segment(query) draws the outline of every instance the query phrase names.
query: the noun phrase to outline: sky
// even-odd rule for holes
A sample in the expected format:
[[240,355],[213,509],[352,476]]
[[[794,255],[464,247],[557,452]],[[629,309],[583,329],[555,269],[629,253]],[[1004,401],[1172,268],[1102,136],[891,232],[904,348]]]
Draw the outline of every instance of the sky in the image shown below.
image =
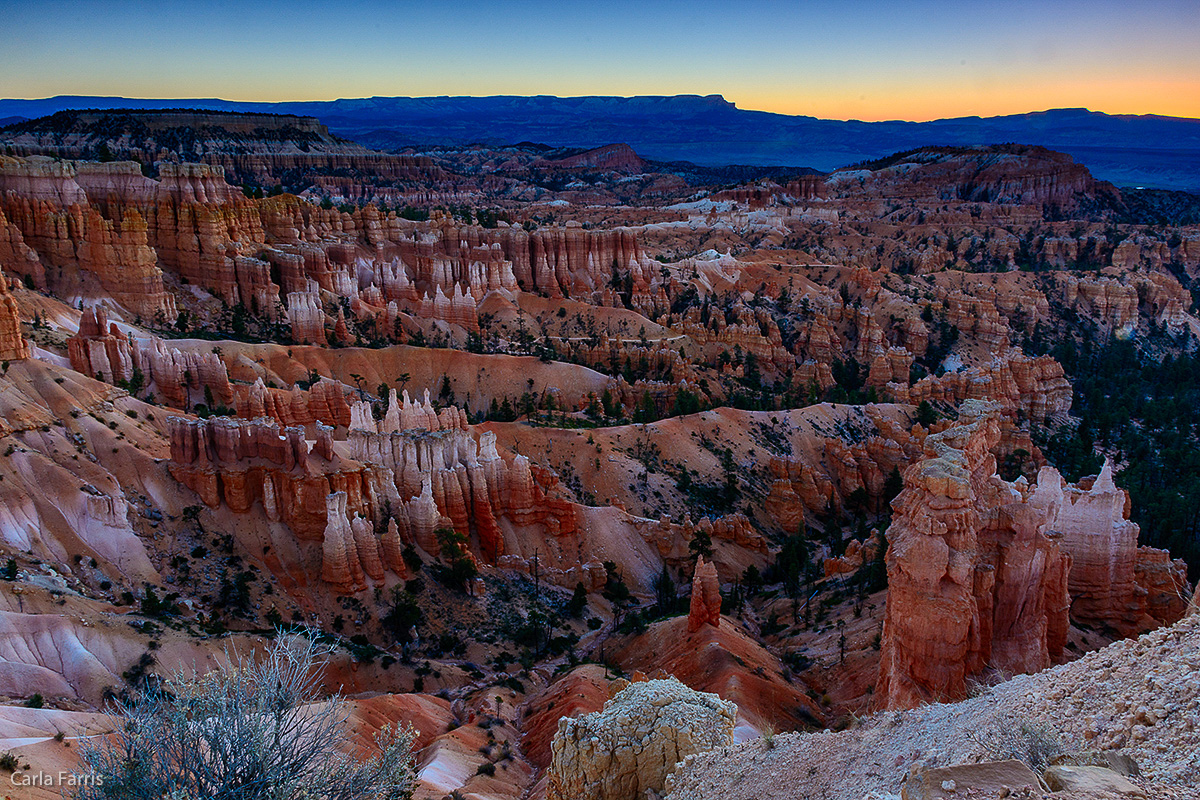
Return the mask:
[[615,95],[721,94],[742,108],[838,119],[930,119],[1079,107],[1111,113],[1200,117],[1200,0],[1091,0],[1087,2],[842,0],[838,2],[669,0],[571,2],[567,0],[380,2],[284,0],[130,0],[122,2],[87,0],[0,1],[0,98],[37,98],[63,94],[161,98],[215,98],[250,101],[325,100],[352,97],[516,94]]

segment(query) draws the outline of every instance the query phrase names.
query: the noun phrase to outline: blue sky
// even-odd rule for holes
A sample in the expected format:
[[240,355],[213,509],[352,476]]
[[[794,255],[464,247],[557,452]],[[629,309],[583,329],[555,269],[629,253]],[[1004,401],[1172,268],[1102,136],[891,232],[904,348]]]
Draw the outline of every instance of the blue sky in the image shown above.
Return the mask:
[[298,100],[381,95],[598,94],[721,94],[741,107],[834,118],[923,119],[974,114],[988,115],[1076,105],[1114,113],[1157,113],[1200,117],[1200,0],[1156,2],[853,2],[544,2],[282,2],[0,1],[0,97],[43,97],[58,94],[94,94],[139,97],[216,97],[239,100]]

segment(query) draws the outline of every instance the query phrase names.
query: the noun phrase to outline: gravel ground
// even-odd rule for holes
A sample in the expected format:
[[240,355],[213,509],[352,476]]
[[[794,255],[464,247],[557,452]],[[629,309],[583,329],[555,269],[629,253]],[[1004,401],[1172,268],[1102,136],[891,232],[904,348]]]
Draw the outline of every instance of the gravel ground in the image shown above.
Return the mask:
[[1141,769],[1141,783],[1151,798],[1200,800],[1200,614],[1195,614],[1176,625],[1112,645],[1067,664],[1034,675],[1020,676],[959,703],[931,705],[904,712],[887,712],[871,715],[849,731],[783,734],[728,747],[691,758],[671,779],[669,800],[882,800],[898,796],[904,777],[914,765],[941,766],[1013,756],[1032,745],[1068,751],[1119,750],[1133,757]]

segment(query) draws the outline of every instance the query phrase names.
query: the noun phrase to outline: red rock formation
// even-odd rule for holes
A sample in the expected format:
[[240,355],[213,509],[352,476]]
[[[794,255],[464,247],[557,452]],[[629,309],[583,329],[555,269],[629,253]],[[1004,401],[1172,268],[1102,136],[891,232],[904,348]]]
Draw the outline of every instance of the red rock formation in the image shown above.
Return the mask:
[[353,390],[336,381],[323,377],[306,391],[296,385],[291,391],[267,387],[260,378],[252,385],[235,387],[237,416],[249,419],[261,417],[270,417],[284,427],[300,425],[306,426],[318,421],[333,426],[347,427],[351,425],[351,407],[347,397]]
[[101,307],[84,310],[81,316],[77,333],[67,340],[69,358],[72,368],[81,373],[111,383],[128,380],[132,377],[133,363],[132,351],[128,337],[119,331],[115,324],[110,325],[106,310]]
[[887,165],[868,172],[864,178],[857,170],[834,173],[826,178],[826,186],[838,192],[865,192],[883,197],[943,199],[947,197],[977,202],[1022,204],[1070,209],[1076,207],[1080,197],[1093,196],[1100,191],[1113,191],[1112,187],[1096,182],[1085,167],[1075,163],[1070,156],[1043,148],[1023,145],[994,145],[982,147],[928,147],[889,161]]
[[564,170],[610,171],[632,174],[642,171],[646,164],[628,144],[618,143],[595,148],[563,158],[551,159],[540,159],[532,164],[536,168],[550,168]]
[[382,558],[380,541],[375,535],[370,521],[361,516],[356,516],[351,522],[351,528],[356,549],[364,572],[374,581],[378,582],[384,580],[385,570]]
[[781,530],[799,531],[803,522],[805,510],[821,514],[832,505],[835,487],[828,477],[804,465],[797,459],[772,456],[769,462],[769,468],[774,479],[764,503],[764,509]]
[[[1187,583],[1185,562],[1171,560],[1168,552],[1136,545],[1140,528],[1128,519],[1130,506],[1128,494],[1118,488],[1113,481],[1111,464],[1107,460],[1102,471],[1089,488],[1066,486],[1064,492],[1065,500],[1053,524],[1054,529],[1062,534],[1062,547],[1072,558],[1069,587],[1072,600],[1071,615],[1074,620],[1096,627],[1111,627],[1124,636],[1133,636],[1162,625],[1178,621],[1184,615]],[[1043,473],[1053,473],[1052,469],[1043,467]]]
[[331,584],[341,593],[349,594],[366,589],[363,571],[350,523],[346,515],[347,495],[343,492],[329,493],[326,499],[326,524],[323,535],[322,579]]
[[272,419],[242,420],[225,417],[198,420],[170,416],[168,424],[171,446],[171,475],[198,494],[211,508],[224,504],[234,511],[243,514],[259,501],[269,519],[285,521],[299,538],[319,539],[326,525],[326,497],[333,492],[346,492],[348,508],[357,513],[369,512],[370,483],[361,466],[334,453],[328,430],[318,432],[318,442],[310,452],[302,427],[280,428]]
[[15,158],[0,155],[0,192],[23,197],[33,202],[46,202],[62,207],[87,204],[87,195],[75,180],[75,164],[41,156],[26,158]]
[[1094,278],[1078,278],[1072,275],[1063,277],[1063,300],[1066,305],[1098,320],[1112,331],[1126,336],[1138,322],[1138,294],[1135,288],[1108,277]]
[[882,538],[878,531],[874,530],[866,541],[851,540],[847,545],[845,553],[839,557],[823,559],[823,570],[825,577],[853,574],[859,570],[865,563],[869,563],[878,557]]
[[142,371],[167,404],[185,410],[193,400],[190,390],[196,390],[207,404],[211,395],[212,402],[227,405],[233,402],[233,389],[229,382],[227,369],[216,352],[181,351],[156,338],[150,338],[139,341],[132,347],[133,365]]
[[754,529],[749,519],[744,514],[735,513],[720,517],[703,517],[696,523],[686,514],[682,523],[675,523],[665,516],[657,520],[638,518],[633,519],[634,527],[645,541],[653,545],[662,559],[668,563],[679,566],[689,561],[692,555],[688,545],[700,531],[713,540],[721,540],[735,544],[740,548],[765,554],[769,551],[767,540]]
[[917,404],[923,401],[937,401],[954,404],[967,400],[988,400],[998,402],[1005,412],[1014,415],[1019,411],[1031,419],[1045,421],[1069,410],[1072,400],[1071,388],[1060,365],[1050,356],[1029,357],[1011,349],[988,364],[938,376],[929,376],[910,386],[896,383],[887,384],[887,391],[899,402]]
[[397,521],[395,517],[390,517],[387,524],[387,528],[380,540],[382,558],[386,568],[392,571],[402,578],[407,576],[407,567],[403,557],[403,549],[404,545],[400,535]]
[[36,202],[10,194],[4,201],[7,218],[20,229],[25,242],[42,256],[48,268],[43,273],[46,286],[59,295],[96,295],[99,291],[135,314],[162,322],[175,319],[174,297],[166,292],[154,250],[149,246],[146,221],[136,209],[127,209],[112,218],[106,218],[94,207],[77,205],[62,208],[44,201]]
[[998,478],[991,450],[1000,440],[997,407],[969,402],[961,406],[959,424],[925,438],[925,458],[904,471],[905,488],[892,504],[897,514],[887,534],[889,590],[875,703],[882,708],[902,708],[933,700],[950,700],[966,696],[968,678],[990,667],[1009,672],[1034,672],[1061,659],[1068,625],[1067,577],[1071,560],[1046,533],[1062,501],[1062,487],[1054,480],[1041,481],[1033,491]]
[[0,360],[8,361],[28,358],[30,354],[30,348],[23,336],[16,300],[9,291],[8,283],[2,271],[0,274]]
[[0,210],[0,266],[9,273],[31,281],[35,287],[44,289],[47,285],[44,269],[35,251],[25,243],[20,228],[7,220],[2,210]]
[[699,557],[693,575],[689,614],[688,628],[689,632],[696,631],[706,624],[719,627],[721,615],[721,599],[719,578],[714,564]]
[[[1186,326],[1186,310],[1191,304],[1188,294],[1174,277],[1164,272],[1151,271],[1145,273],[1125,274],[1118,277],[1104,276],[1094,278],[1064,275],[1061,282],[1063,303],[1079,312],[1096,320],[1102,325],[1121,336],[1128,336],[1137,325],[1140,311],[1156,324],[1165,325],[1172,333],[1179,334]],[[1140,266],[1136,259],[1123,253],[1119,244],[1113,256],[1114,264],[1131,261]]]
[[332,341],[337,344],[342,345],[352,345],[354,342],[353,338],[349,333],[343,309],[339,309],[337,317],[335,321],[332,333]]
[[[504,515],[517,525],[542,524],[550,536],[566,536],[577,527],[573,505],[546,494],[552,480],[548,474],[536,479],[525,456],[516,456],[509,465],[496,453],[495,434],[486,431],[476,441],[457,413],[447,415],[447,424],[460,427],[441,427],[441,421],[430,411],[439,428],[412,427],[394,433],[351,428],[349,442],[354,459],[370,466],[385,483],[376,489],[388,498],[402,528],[409,530],[417,544],[428,552],[437,554],[439,547],[433,532],[444,516],[459,533],[478,536],[482,558],[493,563],[506,551],[496,520]],[[409,405],[406,399],[399,416],[414,412],[402,410]]]
[[215,352],[181,351],[152,336],[137,341],[122,333],[115,323],[110,323],[106,311],[100,307],[83,310],[77,334],[68,340],[68,352],[72,368],[84,374],[112,383],[133,380],[135,369],[140,371],[148,386],[159,394],[166,404],[184,410],[193,405],[192,390],[205,402],[225,404],[233,402],[234,394],[225,365]]
[[459,326],[476,333],[479,331],[479,326],[475,301],[470,293],[464,293],[459,285],[455,283],[451,294],[447,296],[440,285],[435,288],[434,296],[432,299],[427,295],[422,298],[419,312],[421,317],[441,320]]

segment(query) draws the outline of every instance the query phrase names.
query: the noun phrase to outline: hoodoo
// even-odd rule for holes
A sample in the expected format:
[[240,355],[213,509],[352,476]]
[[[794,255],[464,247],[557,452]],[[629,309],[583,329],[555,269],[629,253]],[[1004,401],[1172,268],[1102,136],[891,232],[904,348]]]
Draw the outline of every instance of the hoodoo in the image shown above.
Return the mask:
[[[1133,797],[1192,798],[1196,763],[1197,504],[1200,493],[1200,233],[1195,196],[1106,183],[1105,175],[1176,181],[1192,122],[1076,111],[919,123],[834,122],[743,111],[721,97],[372,98],[280,105],[226,101],[117,101],[109,97],[0,102],[0,768],[13,765],[14,798],[40,800],[31,775],[96,775],[110,795],[236,795],[251,762],[262,795],[274,797],[685,800],[1016,796],[1085,776]],[[188,36],[244,42],[237,63],[252,84],[278,30],[255,37],[192,8]],[[32,3],[4,76],[54,73],[16,63],[45,40],[86,48],[65,17],[35,36]],[[405,23],[453,58],[474,18],[439,27],[406,9]],[[306,63],[356,49],[332,26]],[[770,26],[786,33],[790,13],[779,8]],[[554,13],[520,20],[534,34]],[[604,37],[618,61],[626,37]],[[131,53],[139,23],[121,25]],[[578,43],[577,29],[544,40]]]

